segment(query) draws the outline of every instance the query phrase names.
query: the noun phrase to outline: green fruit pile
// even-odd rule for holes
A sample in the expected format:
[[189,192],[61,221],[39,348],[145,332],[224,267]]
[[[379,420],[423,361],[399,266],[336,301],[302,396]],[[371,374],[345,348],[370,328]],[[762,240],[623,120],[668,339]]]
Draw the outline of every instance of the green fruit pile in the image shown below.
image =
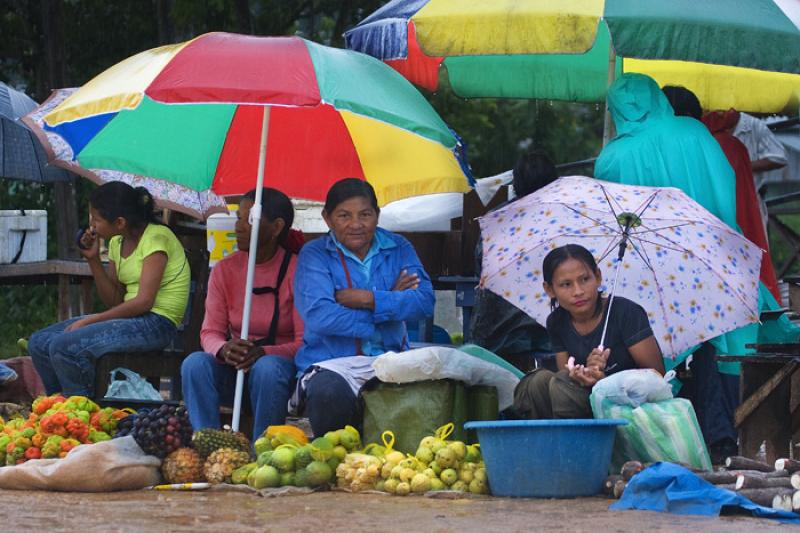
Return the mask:
[[374,488],[398,495],[446,490],[477,494],[489,494],[489,489],[485,466],[477,445],[467,445],[461,441],[447,441],[447,437],[452,431],[452,423],[438,429],[434,435],[423,437],[414,456],[405,456],[401,453],[394,451],[384,455],[384,463],[381,469],[381,480],[377,481]]
[[279,433],[269,438],[266,434],[254,442],[258,461],[242,466],[231,475],[233,484],[247,484],[255,489],[274,488],[286,486],[309,487],[314,488],[327,485],[335,479],[334,473],[347,454],[361,448],[360,434],[351,425],[346,428],[331,432],[304,444],[292,435]]

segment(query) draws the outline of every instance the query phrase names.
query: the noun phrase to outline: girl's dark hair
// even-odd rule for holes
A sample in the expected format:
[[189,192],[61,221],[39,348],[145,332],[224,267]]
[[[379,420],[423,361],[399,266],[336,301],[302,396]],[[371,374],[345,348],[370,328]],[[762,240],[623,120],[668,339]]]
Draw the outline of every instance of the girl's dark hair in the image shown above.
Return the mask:
[[334,183],[328,191],[324,207],[326,213],[331,214],[339,204],[352,198],[359,197],[365,197],[377,213],[379,213],[378,201],[373,187],[367,182],[357,178],[345,178]]
[[[281,233],[278,237],[278,243],[283,244],[290,230],[294,220],[294,208],[292,203],[288,196],[282,192],[273,188],[265,187],[262,191],[261,205],[262,207],[262,217],[266,218],[269,222],[273,222],[279,218],[283,219],[285,224]],[[256,188],[245,194],[243,197],[255,202]]]
[[676,116],[687,116],[701,121],[703,113],[701,105],[696,95],[692,91],[681,86],[677,86],[667,85],[662,88],[662,92],[664,93],[672,107]]
[[557,170],[552,160],[547,153],[539,149],[533,149],[520,156],[513,170],[513,180],[512,182],[516,196],[521,198],[551,183],[557,179]]
[[134,229],[140,229],[151,223],[161,224],[154,213],[155,204],[152,195],[145,187],[133,187],[124,182],[112,181],[99,186],[91,192],[89,200],[92,207],[97,210],[104,219],[111,222],[121,217],[127,221],[128,226]]
[[[599,269],[595,259],[589,250],[580,245],[574,244],[568,244],[551,250],[546,256],[543,261],[542,271],[544,280],[547,284],[552,286],[552,281],[555,270],[562,264],[569,259],[575,259],[583,263],[590,269],[593,274],[597,273]],[[602,312],[603,305],[602,296],[602,290],[599,296],[594,312],[595,317]],[[553,312],[558,306],[557,298],[551,298],[550,307]]]

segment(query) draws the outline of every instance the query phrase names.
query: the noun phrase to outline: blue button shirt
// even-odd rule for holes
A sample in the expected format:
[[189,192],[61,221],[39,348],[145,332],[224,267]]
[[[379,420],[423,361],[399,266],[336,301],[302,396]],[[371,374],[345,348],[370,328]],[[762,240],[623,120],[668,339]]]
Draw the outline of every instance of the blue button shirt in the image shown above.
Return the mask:
[[[366,339],[371,345],[373,338],[380,339],[380,347],[371,346],[370,354],[378,349],[385,351],[402,351],[408,348],[405,320],[420,320],[433,315],[434,299],[432,284],[413,247],[404,237],[378,228],[366,259],[360,261],[343,251],[354,288],[370,290],[374,293],[374,310],[351,309],[338,304],[335,299],[336,291],[347,288],[348,284],[335,240],[330,233],[305,244],[299,254],[294,284],[294,303],[304,322],[303,345],[294,358],[299,372],[320,361],[356,354],[356,339]],[[396,279],[403,270],[419,276],[419,285],[416,290],[392,291]]]

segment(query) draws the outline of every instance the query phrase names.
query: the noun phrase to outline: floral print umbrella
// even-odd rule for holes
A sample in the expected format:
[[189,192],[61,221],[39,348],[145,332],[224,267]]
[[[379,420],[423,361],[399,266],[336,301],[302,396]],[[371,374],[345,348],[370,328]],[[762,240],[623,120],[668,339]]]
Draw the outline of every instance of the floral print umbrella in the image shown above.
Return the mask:
[[[550,310],[550,300],[543,288],[542,263],[548,251],[566,244],[579,244],[591,251],[604,275],[604,282],[614,278],[614,269],[620,269],[614,292],[644,306],[663,354],[672,358],[699,343],[758,320],[758,283],[762,251],[678,189],[616,184],[579,176],[563,178],[480,219],[483,241],[483,267],[480,285],[500,295],[544,325]],[[617,250],[622,239],[626,216],[633,221],[625,253],[621,262],[617,258]]]

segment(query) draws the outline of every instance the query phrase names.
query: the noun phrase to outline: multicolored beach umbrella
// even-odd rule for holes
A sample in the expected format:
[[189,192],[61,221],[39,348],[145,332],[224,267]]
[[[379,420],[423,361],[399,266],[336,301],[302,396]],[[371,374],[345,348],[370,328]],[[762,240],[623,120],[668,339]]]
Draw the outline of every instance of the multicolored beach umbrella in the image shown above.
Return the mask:
[[[27,115],[27,123],[36,128],[58,163],[96,180],[108,179],[153,180],[151,185],[170,184],[166,189],[151,188],[152,193],[181,190],[185,195],[161,200],[170,203],[200,192],[210,198],[257,189],[251,214],[250,250],[257,248],[262,186],[275,187],[294,197],[323,201],[331,184],[346,176],[364,179],[373,184],[381,205],[400,198],[442,192],[466,192],[469,183],[456,157],[457,139],[419,92],[396,72],[379,61],[364,54],[322,46],[296,37],[259,37],[211,32],[184,43],[148,50],[115,65],[69,95],[48,112]],[[248,339],[256,254],[249,254],[244,302],[241,339]],[[244,372],[237,371],[232,427],[239,428]],[[194,214],[204,215],[216,207],[208,202]]]
[[537,98],[576,101],[603,101],[610,82],[623,71],[649,74],[661,84],[681,84],[694,91],[708,110],[732,107],[752,112],[796,109],[800,85],[800,2],[793,0],[455,0],[392,0],[346,33],[347,46],[386,61],[415,84],[436,91],[444,68],[453,91],[463,97]]
[[457,155],[459,146],[456,137],[413,85],[389,67],[364,54],[327,47],[295,37],[259,37],[213,32],[186,42],[145,51],[111,67],[79,89],[58,92],[26,121],[38,132],[55,163],[100,182],[119,178],[150,188],[161,203],[201,217],[225,206],[217,196],[241,194],[255,186],[263,115],[269,114],[264,184],[281,189],[291,197],[321,201],[332,183],[346,176],[367,180],[374,186],[381,205],[400,198],[435,193],[468,191],[469,183]]

